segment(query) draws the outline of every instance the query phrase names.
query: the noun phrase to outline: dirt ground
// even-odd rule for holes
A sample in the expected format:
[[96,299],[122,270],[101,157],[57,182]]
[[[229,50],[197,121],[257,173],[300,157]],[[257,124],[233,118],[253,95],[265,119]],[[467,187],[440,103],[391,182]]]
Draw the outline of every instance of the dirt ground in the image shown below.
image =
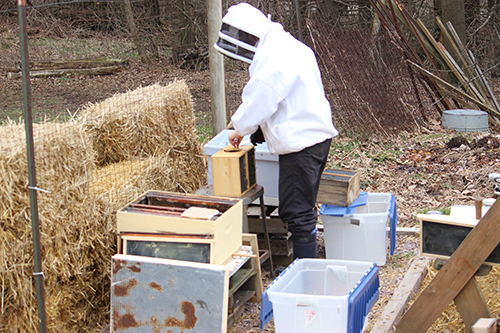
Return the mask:
[[[368,142],[362,142],[353,138],[339,137],[333,142],[328,167],[342,167],[356,170],[360,173],[362,190],[369,192],[391,192],[397,197],[398,227],[414,228],[419,226],[415,215],[431,210],[446,210],[453,205],[462,204],[473,205],[476,197],[490,198],[493,194],[493,188],[488,178],[489,173],[500,172],[500,131],[496,128],[490,128],[490,133],[459,133],[444,129],[438,124],[429,124],[418,133],[402,133],[397,137],[389,139],[374,138]],[[113,75],[58,77],[32,79],[32,100],[35,119],[52,118],[61,115],[73,114],[89,102],[97,102],[118,93],[159,82],[165,84],[177,79],[185,79],[193,96],[198,128],[205,129],[210,122],[210,91],[209,72],[182,70],[175,66],[159,63],[147,65],[132,62],[129,67]],[[398,235],[396,252],[381,269],[381,299],[370,315],[370,321],[374,322],[418,252],[419,237]],[[21,79],[7,79],[5,70],[0,77],[0,121],[5,121],[6,116],[15,119],[23,115]],[[226,79],[227,110],[229,114],[238,106],[242,89],[248,77],[246,67],[230,66]],[[255,300],[248,303],[245,312],[229,332],[275,332],[272,321],[261,331],[259,327],[260,303]],[[324,244],[320,233],[319,255],[324,255]],[[271,282],[269,274],[265,272],[263,280],[265,287]],[[497,88],[498,82],[490,82]]]

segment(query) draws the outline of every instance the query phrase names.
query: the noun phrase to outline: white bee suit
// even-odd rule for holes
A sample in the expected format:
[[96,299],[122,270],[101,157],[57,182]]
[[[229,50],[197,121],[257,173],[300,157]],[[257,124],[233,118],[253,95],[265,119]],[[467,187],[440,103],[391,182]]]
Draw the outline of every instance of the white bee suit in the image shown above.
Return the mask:
[[242,92],[242,103],[231,118],[237,134],[243,136],[254,133],[260,124],[270,153],[279,155],[297,152],[338,135],[331,118],[331,108],[329,102],[325,96],[320,73],[316,58],[312,50],[283,29],[281,24],[273,22],[257,9],[245,3],[230,7],[222,22],[236,22],[238,29],[251,33],[259,38],[249,69],[250,79]]

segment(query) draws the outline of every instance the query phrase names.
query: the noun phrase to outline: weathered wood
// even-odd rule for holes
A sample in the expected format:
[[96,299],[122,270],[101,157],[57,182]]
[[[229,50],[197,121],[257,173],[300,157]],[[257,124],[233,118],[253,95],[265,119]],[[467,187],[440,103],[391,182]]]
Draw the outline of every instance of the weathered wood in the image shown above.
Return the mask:
[[[124,68],[120,66],[110,66],[108,67],[84,68],[55,69],[51,70],[30,70],[30,77],[44,77],[74,75],[106,75],[114,73]],[[10,72],[6,75],[8,79],[21,78],[22,74],[21,72],[15,73]]]
[[443,267],[434,278],[416,301],[404,315],[396,327],[396,332],[405,333],[425,333],[432,324],[455,298],[474,275],[475,273],[500,242],[500,201],[496,201],[479,223],[470,233]]
[[459,293],[455,298],[454,301],[458,311],[461,315],[468,331],[472,333],[472,326],[481,318],[490,318],[492,315],[485,301],[475,277],[472,277],[462,290]]
[[[459,66],[454,61],[452,57],[442,48],[438,44],[434,39],[432,35],[428,30],[420,19],[417,19],[416,21],[420,28],[424,33],[433,47],[435,48],[441,58],[445,63],[451,71],[455,78],[460,84],[460,86],[470,88],[474,94],[476,99],[478,99],[484,103],[484,98],[477,90],[474,85],[469,84],[467,79]],[[465,90],[467,89],[461,88]]]
[[325,169],[321,177],[317,198],[317,202],[327,204],[347,207],[359,196],[360,188],[360,175],[356,172],[352,170],[342,169]]
[[378,333],[388,333],[392,331],[395,324],[400,318],[404,311],[408,303],[417,293],[427,273],[431,260],[430,258],[420,257],[414,261],[406,273],[403,279],[376,322],[375,323],[371,331]]

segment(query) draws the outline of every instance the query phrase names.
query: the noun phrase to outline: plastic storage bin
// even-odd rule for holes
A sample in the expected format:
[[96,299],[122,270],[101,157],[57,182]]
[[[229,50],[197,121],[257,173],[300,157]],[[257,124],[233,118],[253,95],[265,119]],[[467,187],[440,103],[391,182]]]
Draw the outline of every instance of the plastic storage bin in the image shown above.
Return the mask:
[[343,207],[327,205],[322,205],[320,213],[324,228],[326,259],[337,259],[375,262],[380,266],[385,265],[387,256],[387,224],[390,217],[390,234],[391,256],[394,252],[397,217],[396,213],[395,198],[391,193],[371,193],[361,192],[359,197],[348,207]]
[[[269,205],[278,205],[278,189],[279,167],[279,155],[272,155],[269,151],[266,143],[255,145],[255,154],[256,168],[257,184],[264,186],[264,202]],[[212,171],[211,156],[229,145],[228,134],[230,130],[225,129],[218,134],[204,146],[204,154],[208,156],[208,184],[213,184]],[[250,135],[244,137],[242,144],[250,144]]]
[[379,283],[378,268],[374,263],[364,262],[318,259],[297,259],[267,288],[263,295],[261,310],[261,329],[274,316],[275,329],[276,333],[319,333],[323,332],[336,333],[358,333],[362,332],[367,314],[379,298]]

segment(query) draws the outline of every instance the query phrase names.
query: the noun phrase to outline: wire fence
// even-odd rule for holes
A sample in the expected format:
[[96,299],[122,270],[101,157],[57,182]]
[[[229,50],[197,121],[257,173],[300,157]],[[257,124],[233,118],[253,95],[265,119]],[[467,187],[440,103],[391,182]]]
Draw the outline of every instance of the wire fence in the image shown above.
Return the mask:
[[[211,137],[210,89],[208,66],[207,23],[206,0],[60,1],[29,0],[27,9],[34,129],[35,154],[39,208],[49,331],[97,332],[109,322],[110,278],[110,258],[117,251],[115,211],[148,189],[191,193],[206,183],[206,163],[202,144]],[[383,30],[376,32],[376,19],[369,0],[304,0],[249,0],[315,50],[321,70],[326,94],[331,103],[334,122],[343,135],[366,138],[373,134],[389,137],[403,131],[414,131],[440,117],[439,105],[404,63],[404,54]],[[38,327],[33,279],[33,263],[26,151],[26,137],[23,120],[24,106],[20,64],[19,24],[14,1],[0,0],[0,161],[0,332],[36,332]],[[472,49],[488,77],[497,75],[497,62],[500,45],[498,29],[499,4],[495,1],[470,1],[466,13],[467,48]],[[240,103],[242,90],[248,78],[247,65],[226,58],[226,94],[228,119]],[[433,1],[400,1],[434,33],[436,9]],[[223,1],[224,11],[237,1]]]

